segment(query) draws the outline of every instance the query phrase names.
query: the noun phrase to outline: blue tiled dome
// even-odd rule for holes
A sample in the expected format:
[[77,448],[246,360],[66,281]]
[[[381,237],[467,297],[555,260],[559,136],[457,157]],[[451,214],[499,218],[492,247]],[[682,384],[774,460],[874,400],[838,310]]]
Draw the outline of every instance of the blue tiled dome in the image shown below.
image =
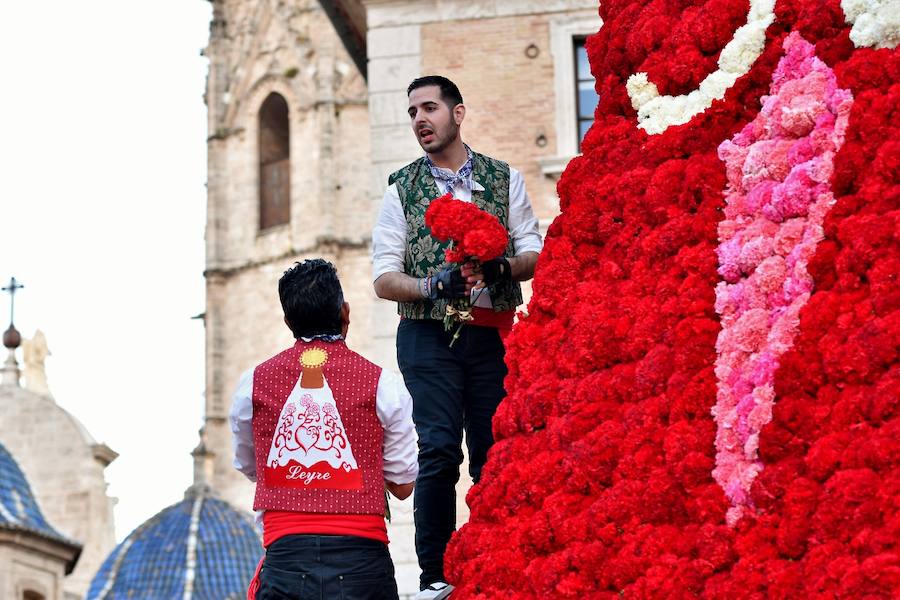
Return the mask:
[[201,489],[192,489],[182,501],[165,509],[134,530],[106,559],[90,585],[86,600],[150,599],[155,600],[234,600],[246,597],[247,587],[263,551],[251,518]]
[[30,486],[17,462],[2,444],[0,444],[0,527],[24,531],[68,545],[78,547],[77,543],[70,540],[54,529],[45,519],[36,501]]

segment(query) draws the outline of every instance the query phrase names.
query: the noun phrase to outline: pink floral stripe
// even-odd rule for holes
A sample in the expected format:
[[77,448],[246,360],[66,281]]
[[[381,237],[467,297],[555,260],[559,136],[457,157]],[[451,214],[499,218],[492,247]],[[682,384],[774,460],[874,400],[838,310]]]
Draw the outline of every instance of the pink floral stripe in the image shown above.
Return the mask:
[[852,101],[851,92],[838,88],[834,72],[815,56],[815,48],[795,32],[784,41],[786,53],[774,74],[769,96],[764,96],[761,113],[730,141],[722,142],[717,151],[725,165],[728,179],[725,218],[719,225],[718,270],[723,279],[716,288],[716,308],[723,326],[717,341],[717,402],[712,411],[718,424],[716,466],[712,473],[732,503],[726,520],[733,526],[752,505],[749,490],[763,466],[758,457],[760,431],[771,419],[775,399],[774,378],[780,356],[793,345],[799,323],[799,313],[809,298],[813,282],[807,270],[808,261],[823,237],[822,221],[834,202],[830,186],[834,155],[843,143]]

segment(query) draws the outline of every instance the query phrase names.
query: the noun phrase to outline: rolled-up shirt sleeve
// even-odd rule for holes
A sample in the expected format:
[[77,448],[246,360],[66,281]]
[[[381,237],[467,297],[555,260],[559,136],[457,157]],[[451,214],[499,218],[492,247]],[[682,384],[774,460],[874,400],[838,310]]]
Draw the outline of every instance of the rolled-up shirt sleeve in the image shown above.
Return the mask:
[[520,172],[511,168],[510,173],[509,208],[509,214],[508,227],[516,256],[529,252],[541,252],[543,244],[539,229],[539,223],[534,214],[525,186],[525,182]]
[[412,400],[401,378],[392,372],[382,370],[376,393],[376,413],[384,430],[383,451],[383,467],[384,479],[394,484],[404,484],[414,482],[418,473],[417,448],[417,439],[412,418]]
[[256,461],[253,437],[252,423],[253,409],[252,403],[253,381],[253,368],[242,375],[232,398],[232,404],[229,416],[230,427],[233,435],[232,442],[234,456],[232,465],[252,481],[256,482]]
[[373,282],[382,275],[389,272],[404,272],[404,265],[407,227],[406,220],[400,201],[396,185],[392,183],[385,192],[381,209],[372,235],[373,247]]

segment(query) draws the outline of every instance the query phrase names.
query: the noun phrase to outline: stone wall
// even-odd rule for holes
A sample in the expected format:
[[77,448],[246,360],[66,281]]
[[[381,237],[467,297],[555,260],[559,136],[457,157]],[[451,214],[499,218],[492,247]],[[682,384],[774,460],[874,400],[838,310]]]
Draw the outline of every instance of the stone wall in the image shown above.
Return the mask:
[[65,566],[65,562],[55,545],[40,538],[23,532],[13,532],[4,530],[0,532],[0,598],[12,600],[21,600],[27,591],[46,600],[74,600],[84,597],[83,593],[79,594],[65,590],[63,585]]

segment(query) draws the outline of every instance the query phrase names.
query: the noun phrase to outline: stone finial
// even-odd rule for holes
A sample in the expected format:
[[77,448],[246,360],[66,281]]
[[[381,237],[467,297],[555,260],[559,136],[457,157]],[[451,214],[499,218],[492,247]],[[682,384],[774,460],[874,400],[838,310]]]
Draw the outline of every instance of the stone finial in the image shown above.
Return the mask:
[[12,323],[3,334],[3,345],[9,350],[13,351],[21,345],[22,338],[19,332]]
[[192,487],[208,488],[213,481],[214,461],[214,454],[208,449],[206,437],[205,427],[200,429],[199,434],[200,440],[197,447],[191,452],[194,464],[194,474]]
[[7,358],[0,372],[0,385],[6,386],[9,385],[18,387],[19,383],[20,372],[15,355],[15,348],[9,348]]
[[20,370],[17,362],[15,353],[21,342],[21,336],[12,323],[9,327],[3,334],[3,344],[8,350],[8,356],[0,372],[0,385],[8,385],[19,386]]
[[24,357],[24,370],[25,388],[37,394],[46,395],[50,394],[45,371],[45,361],[47,357],[52,355],[47,345],[46,336],[38,329],[32,339],[25,341],[22,345]]

